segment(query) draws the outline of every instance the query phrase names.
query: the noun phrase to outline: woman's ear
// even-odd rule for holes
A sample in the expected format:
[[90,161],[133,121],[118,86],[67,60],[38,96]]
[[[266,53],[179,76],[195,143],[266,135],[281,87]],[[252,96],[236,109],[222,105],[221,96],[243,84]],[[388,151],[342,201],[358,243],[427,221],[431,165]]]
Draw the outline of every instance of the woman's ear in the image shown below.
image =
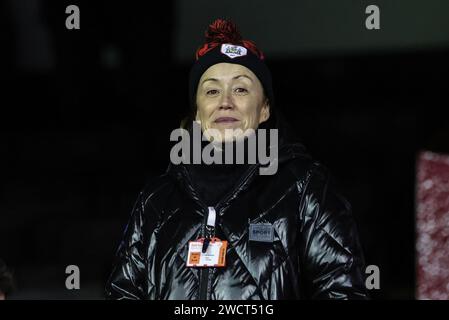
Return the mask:
[[268,120],[270,116],[270,105],[268,99],[266,99],[263,106],[262,107],[261,114],[260,112],[259,124],[263,122]]

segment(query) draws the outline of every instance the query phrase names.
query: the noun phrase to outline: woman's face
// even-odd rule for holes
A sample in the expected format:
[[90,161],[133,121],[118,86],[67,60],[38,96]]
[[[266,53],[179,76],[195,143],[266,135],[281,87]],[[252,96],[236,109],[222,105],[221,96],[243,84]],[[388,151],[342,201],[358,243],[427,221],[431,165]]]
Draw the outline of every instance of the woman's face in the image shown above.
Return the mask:
[[254,73],[249,69],[241,65],[226,63],[220,63],[214,65],[207,69],[200,79],[197,91],[196,98],[197,109],[196,120],[201,122],[203,132],[208,129],[218,129],[222,137],[224,137],[225,129],[240,129],[244,131],[248,129],[257,129],[260,123],[266,121],[269,117],[269,106],[268,101],[265,97],[261,83]]

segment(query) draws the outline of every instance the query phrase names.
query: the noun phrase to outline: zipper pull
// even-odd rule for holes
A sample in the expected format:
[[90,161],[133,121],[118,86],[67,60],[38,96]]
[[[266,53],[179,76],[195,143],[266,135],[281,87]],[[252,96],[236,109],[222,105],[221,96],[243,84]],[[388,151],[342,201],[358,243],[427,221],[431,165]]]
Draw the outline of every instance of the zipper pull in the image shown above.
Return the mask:
[[202,253],[206,252],[210,242],[210,238],[214,235],[216,219],[216,212],[214,207],[208,207],[208,214],[206,228],[206,233],[202,248]]

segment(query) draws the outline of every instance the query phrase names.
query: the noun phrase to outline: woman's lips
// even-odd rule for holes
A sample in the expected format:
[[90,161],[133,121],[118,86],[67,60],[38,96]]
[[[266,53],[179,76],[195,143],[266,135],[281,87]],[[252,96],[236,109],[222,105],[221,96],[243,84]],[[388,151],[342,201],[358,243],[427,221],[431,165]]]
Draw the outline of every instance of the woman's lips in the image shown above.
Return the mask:
[[213,122],[218,123],[233,123],[239,121],[238,119],[231,117],[220,117],[218,118]]

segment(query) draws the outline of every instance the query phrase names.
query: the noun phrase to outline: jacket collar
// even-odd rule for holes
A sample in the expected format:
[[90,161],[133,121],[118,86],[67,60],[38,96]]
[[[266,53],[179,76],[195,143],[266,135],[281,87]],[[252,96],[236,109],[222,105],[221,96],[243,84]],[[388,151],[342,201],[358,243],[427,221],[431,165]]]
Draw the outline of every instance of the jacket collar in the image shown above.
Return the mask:
[[[207,207],[194,188],[192,181],[195,177],[191,177],[185,164],[181,164],[175,165],[171,162],[167,169],[167,174],[176,180],[189,197],[202,207],[206,213],[207,211]],[[239,194],[248,188],[252,181],[257,175],[260,164],[256,163],[257,164],[250,165],[246,171],[244,172],[234,188],[226,195],[221,199],[215,208],[219,214],[222,214],[234,199],[238,197]],[[310,157],[306,152],[305,148],[301,143],[297,142],[288,143],[281,140],[282,144],[279,148],[278,155],[278,167],[280,168],[283,164],[296,158],[305,157]]]

